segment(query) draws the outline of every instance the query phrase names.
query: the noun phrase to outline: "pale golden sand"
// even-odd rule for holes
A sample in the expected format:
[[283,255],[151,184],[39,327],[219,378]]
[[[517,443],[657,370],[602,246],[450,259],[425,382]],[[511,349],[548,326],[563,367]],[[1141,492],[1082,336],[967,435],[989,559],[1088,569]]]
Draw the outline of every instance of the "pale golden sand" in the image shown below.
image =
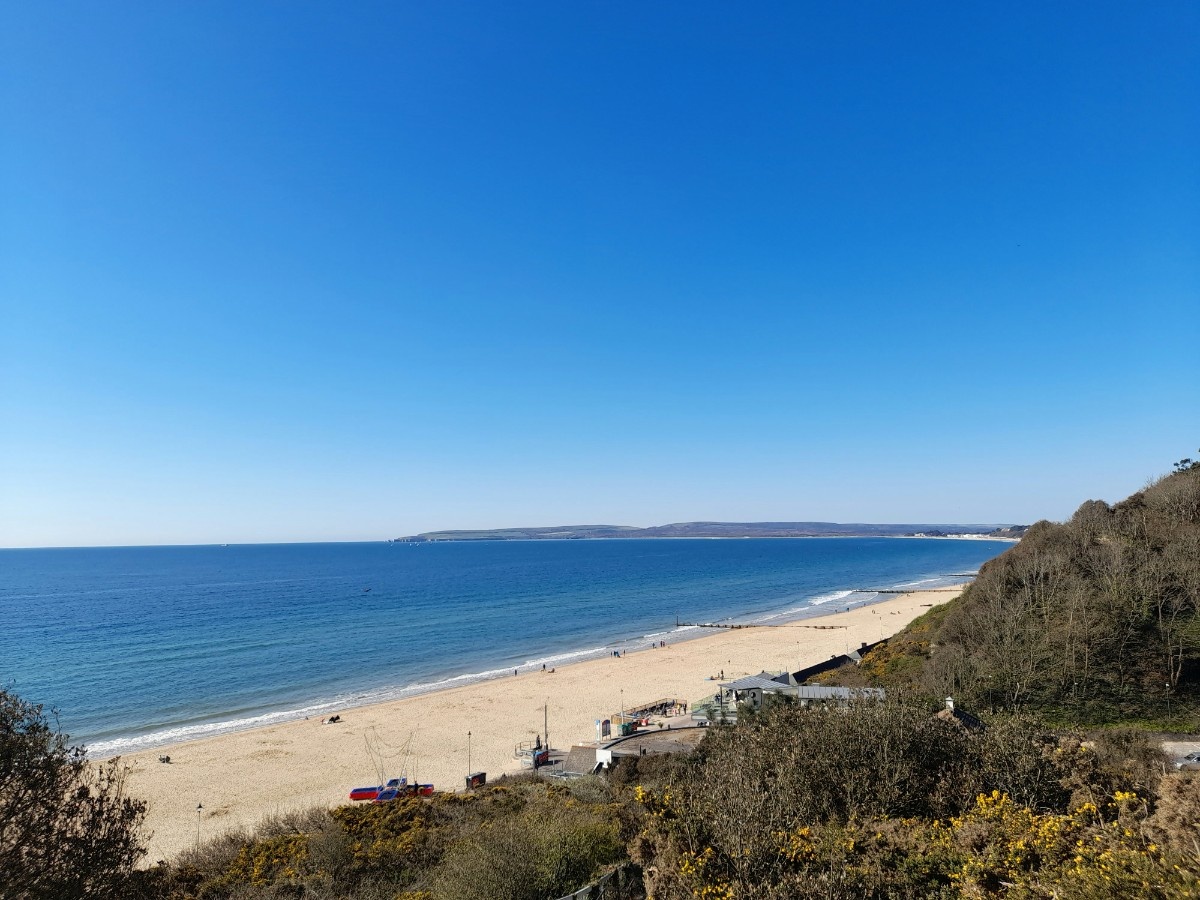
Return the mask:
[[[892,634],[933,605],[950,600],[957,593],[917,591],[865,607],[779,627],[726,630],[678,644],[560,667],[554,674],[536,672],[345,711],[340,725],[306,720],[179,744],[128,756],[130,793],[148,801],[149,862],[168,858],[197,840],[197,805],[203,803],[198,830],[202,839],[236,827],[251,827],[264,817],[314,805],[345,803],[351,787],[378,783],[377,760],[384,755],[385,774],[434,783],[440,789],[461,789],[468,770],[467,733],[471,732],[471,768],[488,772],[489,779],[521,769],[513,754],[514,745],[542,731],[543,705],[548,703],[550,738],[556,749],[595,739],[595,719],[608,717],[621,708],[670,696],[691,703],[714,694],[716,685],[707,679],[724,671],[725,680],[766,670],[795,670]],[[170,754],[171,764],[158,763],[160,754]],[[407,760],[401,748],[411,745]]]

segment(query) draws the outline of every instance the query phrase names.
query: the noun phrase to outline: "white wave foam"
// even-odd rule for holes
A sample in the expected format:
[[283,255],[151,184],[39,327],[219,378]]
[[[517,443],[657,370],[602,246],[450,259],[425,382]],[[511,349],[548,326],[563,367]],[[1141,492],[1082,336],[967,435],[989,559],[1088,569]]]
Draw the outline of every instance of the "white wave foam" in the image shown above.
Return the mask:
[[100,758],[192,740],[295,720],[337,709],[340,704],[336,701],[327,701],[291,710],[270,712],[236,719],[179,726],[136,736],[99,741],[87,745],[88,757]]
[[826,604],[835,600],[840,600],[852,595],[853,591],[849,590],[843,590],[820,596],[809,601],[808,606],[817,606]]
[[557,654],[553,654],[527,661],[517,668],[528,671],[536,670],[543,665],[561,665],[590,658],[597,657],[611,652],[610,647],[596,647],[583,650],[565,652]]
[[811,598],[806,598],[802,604],[791,606],[780,611],[764,614],[749,620],[749,624],[763,624],[776,620],[782,620],[786,621],[808,617],[819,611],[819,607],[835,601],[840,605],[843,600],[852,596],[854,592],[850,590],[841,590],[818,595]]
[[99,741],[86,745],[89,758],[101,758],[144,750],[292,721],[345,709],[396,700],[508,676],[514,671],[529,672],[539,670],[543,663],[560,665],[588,658],[598,657],[610,652],[607,648],[599,647],[553,655],[514,666],[458,675],[435,681],[415,683],[399,687],[354,693],[316,702],[301,707],[227,720],[178,726],[135,736]]
[[911,588],[918,591],[922,586],[932,585],[943,582],[947,582],[949,576],[928,576],[912,581],[898,583],[890,589],[898,589]]

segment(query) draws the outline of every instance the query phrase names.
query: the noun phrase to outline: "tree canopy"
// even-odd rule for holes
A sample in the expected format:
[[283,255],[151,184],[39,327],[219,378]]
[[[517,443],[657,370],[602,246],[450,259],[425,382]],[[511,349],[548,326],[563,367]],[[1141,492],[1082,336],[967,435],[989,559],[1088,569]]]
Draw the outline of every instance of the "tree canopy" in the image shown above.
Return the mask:
[[1096,500],[1084,502],[1067,523],[1036,522],[1017,546],[986,564],[960,598],[932,611],[866,657],[858,672],[837,671],[830,677],[850,677],[885,686],[907,686],[936,697],[950,695],[987,710],[1036,709],[1059,720],[1098,724],[1141,721],[1183,728],[1200,708],[1200,466],[1187,465],[1115,505]]
[[69,746],[67,737],[49,724],[41,706],[27,702],[9,691],[0,690],[0,896],[10,900],[69,900],[73,898],[118,898],[126,895],[126,877],[145,850],[139,831],[145,812],[145,803],[125,796],[122,767],[118,759],[95,765],[87,762],[83,748]]

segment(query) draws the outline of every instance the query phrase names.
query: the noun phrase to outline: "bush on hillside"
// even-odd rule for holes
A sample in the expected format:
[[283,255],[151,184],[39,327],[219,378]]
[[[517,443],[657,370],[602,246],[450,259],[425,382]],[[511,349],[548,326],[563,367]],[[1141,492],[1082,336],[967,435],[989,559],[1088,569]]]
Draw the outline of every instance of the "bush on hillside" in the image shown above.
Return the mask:
[[625,858],[616,819],[554,796],[530,802],[516,814],[477,824],[451,846],[431,879],[430,895],[433,900],[472,900],[483,896],[495,900],[544,900],[565,895],[587,883],[600,868]]
[[50,725],[40,705],[29,703],[12,693],[0,689],[0,896],[10,900],[53,900],[73,898],[118,898],[126,896],[127,876],[144,849],[139,830],[145,814],[145,804],[125,796],[124,771],[118,759],[95,765],[88,763],[82,748],[68,746],[68,738]]
[[1191,897],[1196,885],[1196,861],[1178,849],[1198,832],[1196,792],[1178,788],[1160,819],[1152,817],[1156,779],[1150,775],[1161,759],[1143,737],[1129,732],[1095,738],[1057,734],[1028,716],[1004,718],[982,732],[969,732],[934,715],[927,706],[888,701],[827,710],[789,707],[709,735],[689,764],[659,771],[631,789],[642,811],[630,854],[644,870],[649,894],[661,900],[692,898],[929,898],[961,896],[1159,898]]
[[1200,467],[1189,466],[1152,484],[1116,505],[1088,500],[1067,523],[1036,522],[1017,546],[981,567],[975,583],[936,615],[924,617],[863,659],[862,678],[875,685],[905,686],[930,696],[951,696],[989,711],[1032,709],[1062,721],[1101,724],[1141,721],[1188,727],[1200,706]]
[[182,855],[176,864],[154,871],[155,889],[147,894],[163,900],[304,897],[425,900],[477,897],[549,900],[581,887],[608,865],[625,858],[618,812],[607,783],[595,777],[552,786],[536,779],[515,778],[466,794],[436,794],[431,798],[409,797],[383,804],[368,804],[311,810],[268,820],[252,834],[232,833]]

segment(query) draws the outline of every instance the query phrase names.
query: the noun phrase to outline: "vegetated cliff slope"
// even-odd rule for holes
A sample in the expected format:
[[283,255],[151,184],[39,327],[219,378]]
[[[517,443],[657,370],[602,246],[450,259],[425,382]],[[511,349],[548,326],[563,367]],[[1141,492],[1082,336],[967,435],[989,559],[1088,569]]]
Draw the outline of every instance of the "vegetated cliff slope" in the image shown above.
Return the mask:
[[1101,501],[1086,501],[1067,523],[1035,523],[1017,546],[982,567],[978,578],[959,599],[915,622],[888,645],[866,657],[861,675],[872,683],[907,684],[935,694],[951,695],[990,709],[1034,708],[1069,720],[1102,722],[1169,719],[1182,726],[1200,705],[1200,468],[1188,464],[1114,506]]

